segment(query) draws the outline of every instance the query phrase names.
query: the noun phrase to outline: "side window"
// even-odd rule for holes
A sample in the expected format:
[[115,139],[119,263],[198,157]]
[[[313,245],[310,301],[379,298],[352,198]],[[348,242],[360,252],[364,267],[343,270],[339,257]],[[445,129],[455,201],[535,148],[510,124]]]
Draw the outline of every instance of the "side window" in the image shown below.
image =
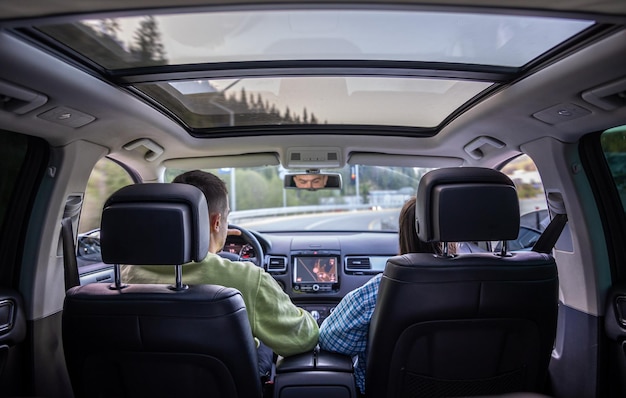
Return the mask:
[[126,170],[113,161],[107,158],[103,158],[97,162],[90,175],[86,189],[83,207],[81,212],[77,242],[77,259],[79,267],[101,262],[100,246],[99,241],[99,232],[102,210],[105,202],[110,195],[120,188],[124,186],[132,184],[133,180]]
[[520,232],[517,239],[509,242],[509,250],[530,250],[541,234],[550,222],[550,217],[547,206],[543,185],[536,166],[530,157],[526,155],[522,155],[510,162],[502,168],[502,172],[506,174],[515,184],[517,189],[520,206]]
[[601,136],[601,144],[603,152],[610,170],[611,175],[619,194],[621,200],[622,208],[626,210],[626,126],[621,126],[605,131]]
[[591,170],[598,208],[605,230],[607,247],[610,253],[611,263],[611,275],[614,283],[623,283],[626,279],[626,248],[624,244],[626,233],[626,124],[603,131],[600,136],[600,150],[598,156],[604,156],[606,168],[600,166],[598,171]]

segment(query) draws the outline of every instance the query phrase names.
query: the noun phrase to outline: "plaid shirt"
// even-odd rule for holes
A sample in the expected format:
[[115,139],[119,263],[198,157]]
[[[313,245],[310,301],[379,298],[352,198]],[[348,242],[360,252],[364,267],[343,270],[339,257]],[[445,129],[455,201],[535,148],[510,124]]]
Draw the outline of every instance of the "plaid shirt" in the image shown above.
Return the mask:
[[319,341],[320,348],[326,350],[356,357],[355,375],[356,383],[361,392],[365,394],[365,375],[367,351],[367,344],[370,321],[376,304],[378,290],[382,274],[378,274],[361,287],[350,292],[344,297],[329,317],[325,319],[320,328]]

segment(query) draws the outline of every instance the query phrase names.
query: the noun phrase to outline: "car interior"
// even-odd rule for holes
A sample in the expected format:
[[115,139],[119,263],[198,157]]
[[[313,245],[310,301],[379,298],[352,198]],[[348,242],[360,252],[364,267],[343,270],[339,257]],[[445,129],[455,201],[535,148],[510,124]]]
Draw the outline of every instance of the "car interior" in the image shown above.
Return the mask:
[[[449,0],[345,1],[323,0],[161,0],[111,1],[31,0],[0,3],[0,397],[157,397],[186,396],[281,398],[306,397],[350,398],[499,396],[504,397],[626,397],[626,1]],[[177,175],[196,169],[218,176],[228,189],[228,236],[218,255],[267,272],[291,302],[309,313],[321,328],[346,296],[383,274],[366,340],[365,392],[357,385],[358,356],[317,348],[293,356],[275,355],[269,380],[258,380],[256,341],[240,291],[227,285],[185,283],[185,267],[209,256],[208,207],[203,193],[190,185],[171,183]],[[154,265],[172,270],[170,284],[130,284],[121,277],[121,266]],[[416,226],[418,239],[446,248],[442,253],[400,253],[400,220]],[[399,220],[402,205],[416,198],[415,219]]]

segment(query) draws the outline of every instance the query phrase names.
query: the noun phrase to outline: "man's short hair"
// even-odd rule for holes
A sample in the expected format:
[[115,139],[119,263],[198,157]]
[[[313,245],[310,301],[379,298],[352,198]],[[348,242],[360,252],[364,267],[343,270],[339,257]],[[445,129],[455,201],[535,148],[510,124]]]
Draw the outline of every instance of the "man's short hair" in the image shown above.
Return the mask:
[[224,214],[227,210],[227,205],[228,191],[226,185],[223,180],[213,174],[199,170],[193,170],[181,174],[174,178],[173,183],[182,183],[195,186],[201,190],[206,198],[210,214],[211,213],[217,213]]

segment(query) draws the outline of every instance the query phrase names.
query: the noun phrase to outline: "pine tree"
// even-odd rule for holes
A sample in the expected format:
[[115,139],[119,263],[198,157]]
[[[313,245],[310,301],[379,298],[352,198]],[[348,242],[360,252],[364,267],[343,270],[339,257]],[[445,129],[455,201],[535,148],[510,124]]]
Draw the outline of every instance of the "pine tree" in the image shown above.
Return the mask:
[[165,50],[161,40],[161,35],[159,31],[157,22],[151,15],[140,22],[139,28],[134,35],[135,45],[132,47],[132,51],[140,62],[152,65],[157,64],[162,64],[166,62]]
[[105,19],[101,20],[100,27],[100,32],[105,35],[115,38],[117,38],[118,34],[120,30],[120,27],[118,22],[117,19],[113,19],[107,18],[109,19]]

